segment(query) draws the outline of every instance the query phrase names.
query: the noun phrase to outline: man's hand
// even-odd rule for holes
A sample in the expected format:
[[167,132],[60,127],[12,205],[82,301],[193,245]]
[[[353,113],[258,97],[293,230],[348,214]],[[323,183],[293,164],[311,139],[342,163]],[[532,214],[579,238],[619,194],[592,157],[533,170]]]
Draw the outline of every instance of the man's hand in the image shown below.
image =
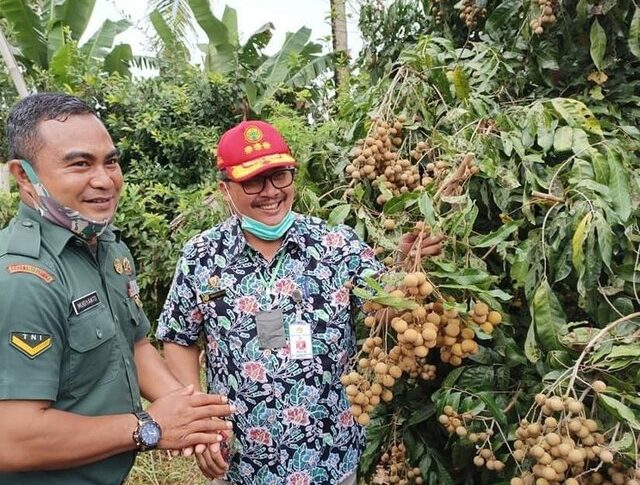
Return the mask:
[[229,466],[223,454],[221,447],[224,443],[210,445],[206,448],[203,453],[196,453],[196,461],[201,471],[208,479],[213,480],[222,477],[227,473]]
[[407,233],[402,236],[399,243],[400,260],[404,260],[407,256],[414,257],[419,256],[421,258],[428,256],[435,256],[440,254],[442,250],[442,242],[446,237],[443,235],[434,235],[428,236],[424,233],[420,233],[410,232],[412,233]]
[[217,419],[210,419],[214,417],[225,417],[235,411],[235,407],[228,405],[226,397],[212,394],[195,393],[192,385],[177,390],[158,399],[151,404],[147,410],[162,429],[162,438],[159,444],[159,448],[166,449],[181,449],[201,444],[207,445],[217,443],[222,439],[219,432],[232,429],[232,423]]

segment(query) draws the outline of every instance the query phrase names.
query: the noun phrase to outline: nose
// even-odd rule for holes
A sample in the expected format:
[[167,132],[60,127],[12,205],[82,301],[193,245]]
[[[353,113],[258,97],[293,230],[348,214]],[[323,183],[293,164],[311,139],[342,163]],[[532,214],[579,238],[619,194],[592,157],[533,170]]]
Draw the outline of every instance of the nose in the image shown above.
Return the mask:
[[92,188],[101,189],[111,189],[114,185],[114,181],[112,177],[112,173],[104,166],[101,164],[96,164],[91,174],[90,185]]
[[265,181],[265,184],[262,192],[261,195],[268,196],[273,196],[278,195],[281,189],[276,188],[273,184],[272,178],[268,177]]

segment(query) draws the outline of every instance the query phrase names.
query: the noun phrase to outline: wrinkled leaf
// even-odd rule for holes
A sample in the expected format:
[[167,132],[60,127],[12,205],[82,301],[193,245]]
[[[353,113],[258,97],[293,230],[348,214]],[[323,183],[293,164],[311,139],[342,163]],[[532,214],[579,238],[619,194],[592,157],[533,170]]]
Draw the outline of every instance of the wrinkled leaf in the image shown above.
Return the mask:
[[534,295],[530,310],[536,334],[537,340],[545,350],[561,350],[561,345],[558,337],[566,325],[566,318],[559,301],[546,280],[544,280],[538,287]]
[[334,226],[339,224],[343,224],[345,220],[348,216],[351,210],[351,205],[347,204],[343,204],[338,206],[333,209],[329,215],[328,220],[329,225]]
[[636,8],[630,25],[628,43],[629,49],[633,55],[640,59],[640,7],[637,6]]
[[619,400],[604,394],[598,394],[598,399],[613,416],[637,430],[640,430],[640,420],[633,411],[633,410]]

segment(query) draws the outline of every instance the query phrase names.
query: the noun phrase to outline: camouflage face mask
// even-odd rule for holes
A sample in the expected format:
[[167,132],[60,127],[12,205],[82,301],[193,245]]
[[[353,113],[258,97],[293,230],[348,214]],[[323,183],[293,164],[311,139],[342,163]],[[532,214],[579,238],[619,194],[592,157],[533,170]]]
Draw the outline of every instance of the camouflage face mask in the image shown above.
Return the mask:
[[86,240],[91,240],[101,235],[106,229],[111,222],[111,219],[106,219],[102,221],[95,221],[85,217],[77,211],[61,204],[49,194],[47,190],[39,179],[32,166],[27,160],[21,160],[21,165],[30,181],[35,188],[40,199],[35,208],[40,212],[41,216],[55,224],[68,229],[82,238]]

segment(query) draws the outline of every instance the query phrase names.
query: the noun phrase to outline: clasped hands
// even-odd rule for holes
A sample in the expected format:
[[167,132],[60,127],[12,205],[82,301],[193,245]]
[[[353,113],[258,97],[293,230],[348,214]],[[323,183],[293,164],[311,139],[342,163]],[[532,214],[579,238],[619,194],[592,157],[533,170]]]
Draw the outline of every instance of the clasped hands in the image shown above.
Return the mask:
[[195,454],[198,465],[205,476],[210,479],[218,478],[226,473],[228,466],[222,452],[221,444],[231,436],[232,423],[221,419],[235,412],[235,406],[229,405],[226,397],[213,394],[206,394],[195,390],[193,384],[165,395],[153,402],[147,410],[162,429],[162,436],[158,448],[170,450],[173,456],[183,455],[188,456]]

